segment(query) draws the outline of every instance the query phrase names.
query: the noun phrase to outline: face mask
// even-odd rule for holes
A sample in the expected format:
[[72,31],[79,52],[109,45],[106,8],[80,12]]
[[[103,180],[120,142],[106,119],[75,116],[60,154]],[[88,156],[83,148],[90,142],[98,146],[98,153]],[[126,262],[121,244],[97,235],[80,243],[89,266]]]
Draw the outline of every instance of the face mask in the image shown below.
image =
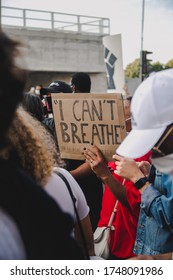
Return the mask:
[[159,171],[163,173],[173,175],[173,154],[169,154],[169,155],[157,158],[152,158],[151,156],[151,160],[153,164],[156,168]]
[[39,95],[40,94],[40,90],[35,90],[35,94]]

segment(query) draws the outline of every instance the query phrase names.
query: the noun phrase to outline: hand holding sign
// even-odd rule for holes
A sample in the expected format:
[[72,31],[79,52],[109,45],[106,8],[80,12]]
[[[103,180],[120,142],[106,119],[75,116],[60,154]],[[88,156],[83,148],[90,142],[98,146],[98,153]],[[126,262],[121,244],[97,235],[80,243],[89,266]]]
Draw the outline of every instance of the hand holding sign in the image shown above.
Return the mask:
[[101,178],[107,176],[109,176],[111,174],[107,165],[107,162],[102,153],[98,148],[98,147],[94,145],[94,146],[90,147],[92,148],[85,149],[84,154],[85,157],[87,162],[88,162],[91,168],[96,175]]

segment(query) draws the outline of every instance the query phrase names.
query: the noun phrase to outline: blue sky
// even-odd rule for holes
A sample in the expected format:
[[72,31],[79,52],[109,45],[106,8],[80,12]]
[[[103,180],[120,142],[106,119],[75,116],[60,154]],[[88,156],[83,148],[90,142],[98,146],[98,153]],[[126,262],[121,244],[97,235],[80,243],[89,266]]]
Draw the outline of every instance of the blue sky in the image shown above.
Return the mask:
[[[55,0],[51,0],[47,1],[43,0],[1,0],[2,6],[6,6],[44,10],[59,12],[78,14],[103,17],[107,17],[110,18],[111,28],[111,34],[122,34],[122,40],[123,62],[124,69],[127,64],[132,62],[139,57],[141,46],[141,34],[142,0],[85,0],[63,0],[59,1]],[[154,52],[149,58],[153,59],[153,62],[160,61],[161,63],[165,63],[171,59],[173,59],[173,42],[172,38],[173,32],[173,0],[145,0],[145,9],[143,43],[143,49]]]

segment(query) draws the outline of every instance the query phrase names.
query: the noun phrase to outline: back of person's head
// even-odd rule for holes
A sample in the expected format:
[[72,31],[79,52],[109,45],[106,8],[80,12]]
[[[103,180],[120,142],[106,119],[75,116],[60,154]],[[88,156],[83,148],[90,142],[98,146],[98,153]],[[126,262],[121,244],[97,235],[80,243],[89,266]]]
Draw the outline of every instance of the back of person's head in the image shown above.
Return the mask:
[[14,115],[13,120],[7,133],[7,139],[8,143],[1,153],[0,158],[5,159],[11,159],[15,164],[19,166],[40,185],[44,185],[47,181],[49,176],[51,175],[53,166],[59,164],[56,146],[54,141],[50,134],[40,122],[34,118],[20,106]]
[[15,62],[15,58],[19,53],[18,48],[20,44],[18,42],[11,39],[4,33],[0,30],[0,136],[0,147],[3,147],[5,143],[5,134],[10,124],[14,114],[16,108],[18,104],[21,100],[27,77],[26,72],[18,67]]
[[24,93],[23,97],[22,104],[25,110],[31,114],[32,116],[40,121],[43,121],[44,117],[43,108],[42,102],[39,96],[33,93]]
[[83,72],[77,72],[72,75],[71,84],[73,91],[73,92],[84,93],[89,93],[91,90],[91,81],[90,77],[87,73]]

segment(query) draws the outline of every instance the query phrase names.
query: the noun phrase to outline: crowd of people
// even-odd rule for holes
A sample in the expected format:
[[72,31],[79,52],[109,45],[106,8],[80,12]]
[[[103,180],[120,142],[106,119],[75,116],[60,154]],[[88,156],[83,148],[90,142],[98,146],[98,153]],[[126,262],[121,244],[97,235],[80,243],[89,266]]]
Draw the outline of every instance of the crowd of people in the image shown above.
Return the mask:
[[0,259],[51,259],[64,260],[102,259],[95,255],[93,234],[97,227],[107,226],[116,201],[118,202],[109,241],[110,252],[109,260],[138,259],[172,259],[173,245],[173,148],[172,144],[173,132],[173,69],[161,71],[150,76],[140,84],[133,96],[129,96],[124,99],[124,113],[127,135],[125,139],[112,156],[112,161],[107,162],[101,150],[95,145],[84,149],[85,160],[63,159],[60,153],[58,143],[58,133],[55,128],[51,97],[51,93],[91,93],[91,78],[87,73],[79,72],[73,74],[69,83],[57,80],[52,82],[47,88],[40,84],[33,88],[29,92],[25,92],[28,72],[17,65],[16,59],[19,54],[20,43],[11,39],[1,30],[0,35],[0,60],[1,64],[0,87],[0,167],[0,177],[1,181],[0,194]]

